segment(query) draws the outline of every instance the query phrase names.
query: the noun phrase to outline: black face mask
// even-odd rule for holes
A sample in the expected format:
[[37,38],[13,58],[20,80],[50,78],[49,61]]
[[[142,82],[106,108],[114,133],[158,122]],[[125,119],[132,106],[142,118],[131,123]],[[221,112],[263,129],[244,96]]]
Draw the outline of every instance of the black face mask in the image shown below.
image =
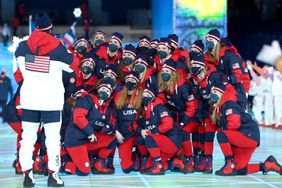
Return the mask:
[[133,61],[133,59],[128,57],[124,57],[126,58],[123,58],[125,66],[126,65],[131,65]]
[[82,72],[85,74],[89,74],[94,70],[89,66],[83,66],[82,68]]
[[118,46],[114,44],[109,44],[109,50],[112,52],[114,52],[118,50]]
[[144,72],[145,70],[145,66],[138,64],[134,66],[136,67],[134,68],[136,72],[138,72],[140,74]]
[[95,45],[96,47],[103,43],[104,41],[100,39],[99,39],[95,41]]
[[164,82],[168,82],[171,78],[171,75],[169,73],[163,72],[162,74],[161,72],[161,77]]
[[154,57],[157,55],[157,49],[151,48],[153,49],[149,49],[149,56]]
[[201,70],[200,67],[192,67],[191,70],[194,75],[198,75]]
[[137,51],[142,52],[146,53],[145,52],[149,49],[147,47],[143,46],[142,47],[138,47],[137,50]]
[[159,55],[161,59],[163,59],[168,56],[168,53],[164,51],[160,50],[159,52],[158,50],[158,55]]
[[215,44],[211,41],[207,41],[206,44],[206,46],[208,50],[212,50],[214,48]]
[[83,46],[78,46],[77,48],[77,52],[82,55],[85,55],[87,50],[87,48]]
[[131,82],[127,81],[129,82],[125,82],[125,87],[130,91],[134,89],[135,87],[136,89],[137,83]]
[[214,104],[218,102],[219,98],[218,95],[211,93],[210,96],[209,102]]
[[99,99],[104,100],[106,100],[110,98],[110,97],[107,92],[103,91],[99,91],[98,94]]
[[148,106],[149,102],[153,101],[152,100],[152,97],[143,97],[142,99],[142,103],[144,106]]
[[109,77],[105,77],[102,79],[106,82],[115,82],[115,79],[111,77],[107,76]]

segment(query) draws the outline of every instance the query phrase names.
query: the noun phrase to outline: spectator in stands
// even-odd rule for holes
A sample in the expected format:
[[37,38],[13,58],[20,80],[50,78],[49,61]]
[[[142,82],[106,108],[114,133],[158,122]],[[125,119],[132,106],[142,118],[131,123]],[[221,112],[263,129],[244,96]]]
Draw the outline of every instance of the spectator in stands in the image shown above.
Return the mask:
[[88,19],[84,19],[84,27],[85,35],[86,39],[89,39],[89,36],[90,24]]
[[13,92],[13,88],[12,87],[10,78],[7,76],[6,75],[6,71],[3,67],[0,77],[0,106],[2,110],[1,116],[2,118],[2,122],[5,123],[6,121],[6,114],[5,116],[6,110],[6,106],[8,99],[8,94],[10,94],[10,99],[12,99]]
[[17,31],[18,27],[20,24],[20,20],[18,16],[16,16],[12,19],[12,23],[11,24],[13,28],[13,36],[17,36]]
[[11,36],[11,32],[9,27],[7,23],[4,23],[4,25],[2,31],[3,43],[5,47],[8,45],[8,41],[10,36]]
[[23,23],[24,22],[25,14],[25,8],[24,3],[22,3],[18,5],[17,8],[18,16],[19,14],[20,23]]

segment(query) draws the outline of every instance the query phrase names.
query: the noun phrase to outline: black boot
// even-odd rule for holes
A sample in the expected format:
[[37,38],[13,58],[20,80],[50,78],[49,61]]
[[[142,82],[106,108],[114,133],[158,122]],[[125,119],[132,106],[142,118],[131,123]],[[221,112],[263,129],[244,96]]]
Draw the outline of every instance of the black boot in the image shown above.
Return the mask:
[[49,174],[48,181],[48,187],[63,187],[64,185],[64,183],[60,178],[58,174],[58,172],[51,172],[53,173]]
[[33,173],[32,169],[28,170],[24,175],[24,178],[23,187],[33,187],[35,186],[34,182]]

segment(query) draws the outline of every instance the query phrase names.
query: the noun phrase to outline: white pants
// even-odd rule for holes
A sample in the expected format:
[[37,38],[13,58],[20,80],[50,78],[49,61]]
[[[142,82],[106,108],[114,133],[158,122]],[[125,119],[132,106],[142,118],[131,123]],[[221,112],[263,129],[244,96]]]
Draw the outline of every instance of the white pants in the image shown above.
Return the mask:
[[[19,153],[19,158],[22,169],[24,171],[28,170],[33,168],[33,162],[32,157],[34,149],[34,145],[37,139],[37,131],[39,127],[39,123],[35,123],[27,122],[23,121],[22,124],[23,133],[22,134],[22,139],[20,142],[21,145]],[[46,139],[45,143],[47,148],[48,160],[48,169],[53,171],[58,172],[60,167],[60,137],[61,121],[59,122],[43,124],[46,137]]]
[[263,93],[265,94],[264,109],[264,115],[265,125],[268,126],[272,125],[273,123],[274,110],[272,109],[274,108],[273,101],[273,97],[272,93],[268,92]]
[[252,108],[254,115],[255,118],[259,124],[263,124],[263,118],[262,113],[264,109],[263,102],[263,97],[261,96],[255,95],[257,96],[254,96],[253,104],[253,108]]
[[274,96],[274,106],[275,118],[275,122],[276,126],[282,125],[282,97],[281,95],[279,96]]

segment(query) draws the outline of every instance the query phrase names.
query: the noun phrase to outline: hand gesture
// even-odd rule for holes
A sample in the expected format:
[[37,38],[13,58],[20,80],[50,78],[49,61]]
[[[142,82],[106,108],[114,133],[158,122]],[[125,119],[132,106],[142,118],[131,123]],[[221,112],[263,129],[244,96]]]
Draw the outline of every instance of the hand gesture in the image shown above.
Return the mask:
[[142,129],[141,132],[142,137],[145,139],[145,138],[148,134],[148,131],[144,129]]
[[92,142],[97,142],[97,138],[93,132],[90,136],[88,136],[89,141]]
[[119,143],[122,144],[124,142],[124,138],[122,134],[117,130],[116,131],[116,137]]

